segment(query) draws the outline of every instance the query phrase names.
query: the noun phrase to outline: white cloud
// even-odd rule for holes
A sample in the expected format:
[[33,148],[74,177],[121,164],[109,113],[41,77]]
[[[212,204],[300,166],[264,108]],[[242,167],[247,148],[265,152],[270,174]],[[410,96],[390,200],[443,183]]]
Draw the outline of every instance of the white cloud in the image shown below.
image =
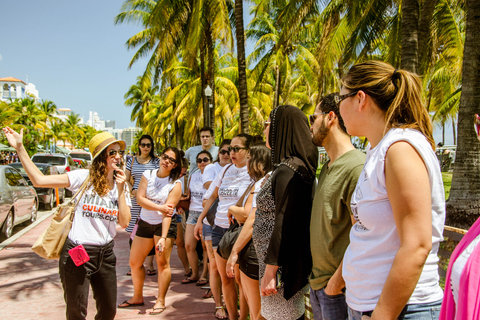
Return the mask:
[[0,53],[0,62],[3,58],[1,54]]

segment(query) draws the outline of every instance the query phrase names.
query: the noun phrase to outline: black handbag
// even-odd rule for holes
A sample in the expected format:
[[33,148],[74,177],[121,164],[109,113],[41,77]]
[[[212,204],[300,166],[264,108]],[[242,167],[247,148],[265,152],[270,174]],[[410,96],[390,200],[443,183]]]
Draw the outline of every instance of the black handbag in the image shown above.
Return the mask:
[[231,253],[233,247],[242,229],[242,225],[241,227],[236,220],[235,220],[233,224],[231,224],[226,232],[223,236],[218,245],[217,252],[223,259],[228,260],[229,257]]
[[[217,252],[223,259],[227,260],[230,255],[234,245],[243,227],[234,219],[234,223],[230,224],[228,229],[221,239],[217,248]],[[247,188],[244,193],[239,199],[236,206],[244,206],[244,199],[247,198],[251,190],[255,183],[251,183]]]
[[219,200],[218,197],[217,197],[214,202],[209,209],[206,216],[208,223],[213,227],[214,225],[216,213],[218,205]]

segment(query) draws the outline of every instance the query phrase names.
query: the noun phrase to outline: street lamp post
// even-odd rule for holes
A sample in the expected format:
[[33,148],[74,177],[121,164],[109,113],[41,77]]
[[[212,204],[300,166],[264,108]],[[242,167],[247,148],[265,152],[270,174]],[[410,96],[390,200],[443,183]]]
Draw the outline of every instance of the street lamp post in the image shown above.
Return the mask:
[[208,84],[207,86],[204,91],[205,91],[205,95],[207,99],[208,107],[205,111],[204,117],[206,117],[206,121],[208,127],[209,126],[211,125],[211,108],[213,108],[213,105],[211,104],[212,90],[210,86]]
[[168,124],[167,128],[168,132],[168,146],[170,146],[170,138],[171,124]]

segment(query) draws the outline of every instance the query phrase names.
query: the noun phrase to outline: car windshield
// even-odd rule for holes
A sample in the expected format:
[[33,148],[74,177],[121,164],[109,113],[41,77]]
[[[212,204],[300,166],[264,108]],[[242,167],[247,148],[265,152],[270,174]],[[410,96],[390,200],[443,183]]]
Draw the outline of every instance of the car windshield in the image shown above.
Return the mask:
[[9,164],[22,174],[26,174],[26,172],[22,165],[20,163],[19,165],[15,164]]
[[91,160],[91,155],[87,153],[70,153],[70,156],[73,158],[81,159],[86,160]]
[[64,157],[48,156],[33,156],[32,160],[35,162],[44,163],[55,165],[59,165],[61,166],[65,165],[65,159]]

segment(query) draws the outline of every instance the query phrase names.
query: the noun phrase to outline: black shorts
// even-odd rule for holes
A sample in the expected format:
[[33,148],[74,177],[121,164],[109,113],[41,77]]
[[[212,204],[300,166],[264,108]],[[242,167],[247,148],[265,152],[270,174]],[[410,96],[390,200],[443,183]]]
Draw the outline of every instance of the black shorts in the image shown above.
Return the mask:
[[251,239],[245,246],[242,250],[239,255],[239,268],[245,275],[254,280],[259,280],[259,267],[258,260],[253,242]]
[[[159,237],[163,236],[162,235],[162,223],[154,225],[152,225],[140,219],[138,222],[138,228],[135,235],[139,237],[152,239],[155,235]],[[177,225],[176,220],[172,219],[169,230],[167,235],[167,239],[168,238],[176,239],[177,231]]]

